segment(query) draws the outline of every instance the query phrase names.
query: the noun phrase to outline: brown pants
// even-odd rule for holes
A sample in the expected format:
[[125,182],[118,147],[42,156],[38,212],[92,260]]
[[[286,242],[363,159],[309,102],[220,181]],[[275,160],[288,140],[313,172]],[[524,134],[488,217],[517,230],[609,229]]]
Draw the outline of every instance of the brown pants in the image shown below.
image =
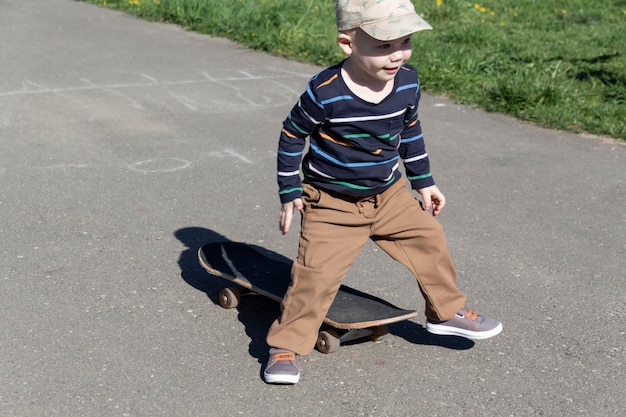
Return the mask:
[[315,345],[319,328],[345,276],[369,237],[393,258],[406,266],[416,277],[425,302],[425,317],[435,320],[448,320],[465,304],[465,296],[456,288],[456,272],[449,253],[442,226],[430,213],[423,210],[420,203],[406,186],[408,181],[402,179],[384,192],[370,198],[358,200],[331,195],[308,184],[304,184],[302,221],[299,252],[292,269],[292,282],[282,303],[282,315],[270,328],[267,338],[268,345],[293,351],[301,355],[309,354]]

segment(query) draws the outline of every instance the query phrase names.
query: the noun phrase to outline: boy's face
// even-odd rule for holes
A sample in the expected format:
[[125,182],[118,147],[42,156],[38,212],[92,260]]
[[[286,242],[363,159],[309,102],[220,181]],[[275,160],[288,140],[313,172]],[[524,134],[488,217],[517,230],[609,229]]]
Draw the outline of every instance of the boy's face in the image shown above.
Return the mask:
[[368,35],[359,29],[339,34],[338,41],[344,53],[350,55],[351,64],[364,76],[375,81],[382,81],[386,82],[392,80],[403,65],[408,61],[412,54],[411,45],[411,35],[389,41],[380,41],[373,38]]

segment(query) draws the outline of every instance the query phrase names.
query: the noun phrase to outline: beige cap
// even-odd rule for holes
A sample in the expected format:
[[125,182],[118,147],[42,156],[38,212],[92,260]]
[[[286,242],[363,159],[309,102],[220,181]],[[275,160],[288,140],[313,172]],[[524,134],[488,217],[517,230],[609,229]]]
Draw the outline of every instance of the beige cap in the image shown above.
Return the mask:
[[384,41],[397,39],[415,32],[433,29],[430,25],[416,13],[411,0],[337,0],[336,7],[336,18],[338,30],[342,31],[360,28],[373,38]]

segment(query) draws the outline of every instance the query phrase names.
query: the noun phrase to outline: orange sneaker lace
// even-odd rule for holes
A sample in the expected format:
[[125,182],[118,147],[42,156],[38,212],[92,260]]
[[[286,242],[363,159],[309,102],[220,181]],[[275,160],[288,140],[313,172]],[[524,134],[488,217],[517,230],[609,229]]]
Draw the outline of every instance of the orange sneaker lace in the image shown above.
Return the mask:
[[294,361],[295,359],[295,354],[291,352],[286,352],[282,353],[278,353],[274,354],[273,361],[273,362],[284,361]]
[[469,309],[468,309],[465,315],[465,318],[469,319],[473,321],[475,321],[478,316],[478,313]]

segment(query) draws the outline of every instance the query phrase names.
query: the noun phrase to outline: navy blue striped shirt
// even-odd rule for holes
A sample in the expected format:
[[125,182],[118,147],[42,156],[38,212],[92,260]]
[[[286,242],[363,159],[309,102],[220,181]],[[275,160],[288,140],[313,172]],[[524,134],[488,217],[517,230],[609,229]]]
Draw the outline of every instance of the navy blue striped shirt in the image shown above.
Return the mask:
[[[401,177],[400,163],[404,164],[407,176],[414,190],[434,185],[417,110],[420,96],[420,89],[417,71],[407,64],[397,73],[393,92],[378,104],[370,103],[353,94],[342,79],[341,72],[342,62],[319,73],[308,82],[307,88],[284,122],[280,137],[277,160],[279,193],[282,203],[302,197],[301,169],[305,180],[322,189],[358,197],[366,197],[380,193],[389,187]],[[308,152],[303,156],[308,136],[310,142]]]

